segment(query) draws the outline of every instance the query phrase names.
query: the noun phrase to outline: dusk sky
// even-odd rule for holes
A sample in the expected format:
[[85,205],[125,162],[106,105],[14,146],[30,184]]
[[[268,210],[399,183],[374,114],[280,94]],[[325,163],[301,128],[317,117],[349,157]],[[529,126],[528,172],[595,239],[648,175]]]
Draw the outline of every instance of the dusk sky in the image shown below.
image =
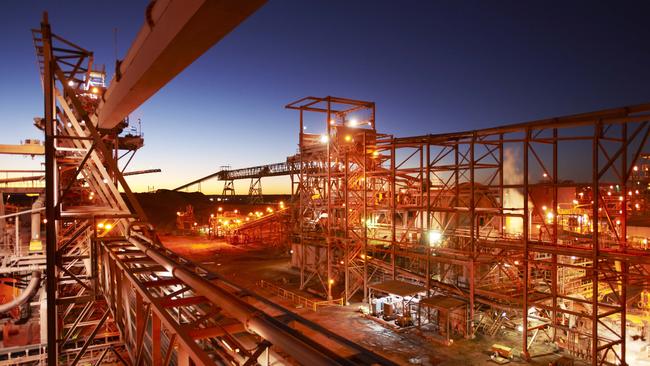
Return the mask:
[[[165,87],[131,116],[132,122],[141,118],[146,147],[137,153],[129,170],[161,168],[163,173],[127,178],[137,192],[148,188],[171,188],[217,170],[223,164],[235,168],[279,162],[297,151],[297,112],[283,109],[286,104],[307,95],[322,96],[331,95],[377,102],[377,127],[381,132],[404,136],[479,128],[634,104],[650,102],[650,2],[538,1],[307,1],[271,0]],[[16,144],[26,138],[42,138],[42,134],[32,126],[32,117],[43,115],[42,94],[30,30],[38,26],[44,9],[48,11],[53,32],[95,52],[96,62],[114,69],[115,53],[112,29],[118,28],[117,55],[122,59],[143,22],[147,1],[8,1],[3,1],[0,16],[0,76],[1,144]],[[2,169],[37,168],[38,160],[25,157],[0,157]],[[265,194],[288,190],[281,178],[264,182]],[[203,192],[221,191],[221,184],[214,183]],[[237,187],[243,194],[248,181]]]

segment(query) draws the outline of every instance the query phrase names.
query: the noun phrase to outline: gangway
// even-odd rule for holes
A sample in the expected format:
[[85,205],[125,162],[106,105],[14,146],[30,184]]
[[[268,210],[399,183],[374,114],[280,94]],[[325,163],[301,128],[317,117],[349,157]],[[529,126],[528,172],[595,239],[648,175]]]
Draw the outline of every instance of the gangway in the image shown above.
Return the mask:
[[227,182],[231,182],[235,180],[251,179],[251,191],[253,191],[253,186],[257,184],[261,186],[260,179],[264,177],[295,175],[299,173],[300,169],[298,164],[287,159],[287,162],[276,163],[238,169],[223,169],[187,183],[173,189],[175,191],[179,191],[201,183],[208,180],[216,178],[218,180]]
[[253,220],[244,223],[235,229],[233,233],[234,236],[243,236],[247,238],[251,241],[261,240],[263,238],[269,243],[273,243],[281,245],[285,243],[289,233],[289,224],[291,213],[291,208],[290,206],[276,210],[264,216],[257,218],[253,215]]

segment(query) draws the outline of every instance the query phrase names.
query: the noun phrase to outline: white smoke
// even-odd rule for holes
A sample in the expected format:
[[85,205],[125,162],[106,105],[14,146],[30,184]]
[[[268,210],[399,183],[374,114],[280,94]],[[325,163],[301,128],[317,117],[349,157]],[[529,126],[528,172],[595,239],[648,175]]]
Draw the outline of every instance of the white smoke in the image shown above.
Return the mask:
[[[504,151],[503,168],[503,181],[505,185],[510,185],[521,184],[523,179],[522,174],[517,165],[515,153],[512,148],[506,148]],[[504,214],[523,214],[523,209],[524,197],[520,190],[513,188],[504,189],[504,198],[503,202]],[[505,233],[512,235],[520,235],[523,231],[523,219],[518,217],[506,217],[505,222]]]

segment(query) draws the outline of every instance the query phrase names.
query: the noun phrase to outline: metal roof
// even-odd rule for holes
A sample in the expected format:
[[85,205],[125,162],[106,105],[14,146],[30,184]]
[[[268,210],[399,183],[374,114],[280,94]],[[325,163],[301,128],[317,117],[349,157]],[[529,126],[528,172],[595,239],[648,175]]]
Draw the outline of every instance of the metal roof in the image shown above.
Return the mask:
[[368,285],[370,289],[404,297],[417,294],[426,290],[424,287],[410,283],[402,281],[396,280],[390,280],[382,282]]
[[436,296],[429,297],[421,300],[419,305],[439,309],[444,309],[449,310],[464,306],[467,304],[465,301],[451,297],[447,296],[439,295],[434,295]]

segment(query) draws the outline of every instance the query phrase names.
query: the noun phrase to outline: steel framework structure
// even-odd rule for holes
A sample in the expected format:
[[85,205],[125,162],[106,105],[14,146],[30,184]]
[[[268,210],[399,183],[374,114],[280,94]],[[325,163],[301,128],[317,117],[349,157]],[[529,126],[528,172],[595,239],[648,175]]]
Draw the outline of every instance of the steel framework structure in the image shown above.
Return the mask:
[[[374,103],[331,97],[307,97],[286,106],[299,111],[299,160],[311,169],[300,171],[298,221],[295,228],[294,257],[300,268],[303,288],[317,278],[324,295],[331,300],[336,288],[347,301],[362,288],[364,301],[368,299],[368,283],[388,279],[399,279],[424,285],[427,296],[441,293],[466,300],[470,306],[467,334],[473,335],[481,323],[478,313],[487,308],[516,313],[522,318],[522,355],[530,357],[530,346],[540,330],[550,329],[549,338],[566,350],[594,364],[626,364],[626,314],[632,305],[627,303],[626,287],[648,287],[650,256],[645,247],[627,237],[628,215],[637,215],[642,196],[648,194],[648,186],[632,179],[641,155],[647,153],[650,130],[650,104],[634,106],[466,132],[398,138],[375,132]],[[305,122],[316,122],[322,133],[306,133]]]
[[[255,365],[266,356],[267,360],[296,362],[316,365],[387,364],[391,362],[276,305],[221,278],[217,275],[165,249],[161,244],[125,180],[116,155],[106,145],[104,137],[113,131],[98,128],[95,111],[104,90],[89,91],[81,87],[92,68],[92,53],[53,33],[45,13],[40,29],[33,31],[44,91],[46,248],[47,318],[41,320],[47,322],[47,363],[76,365],[82,362],[98,365],[104,362],[119,362],[126,365],[210,365],[214,364]],[[334,354],[326,345],[341,351]]]

